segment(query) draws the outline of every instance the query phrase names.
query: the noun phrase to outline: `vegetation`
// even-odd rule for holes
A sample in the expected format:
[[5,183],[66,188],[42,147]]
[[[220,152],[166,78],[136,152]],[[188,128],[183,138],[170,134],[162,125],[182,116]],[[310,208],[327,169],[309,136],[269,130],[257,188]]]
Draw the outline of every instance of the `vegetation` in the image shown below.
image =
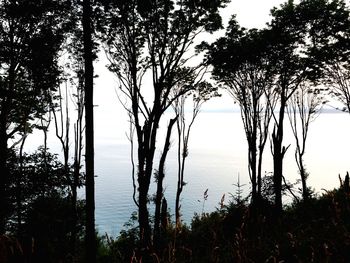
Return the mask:
[[[350,11],[344,0],[302,0],[296,4],[291,0],[271,10],[272,21],[261,29],[244,29],[232,16],[224,36],[211,43],[199,43],[199,39],[222,28],[220,10],[229,0],[132,0],[128,1],[110,0],[83,1],[67,0],[3,0],[0,6],[0,262],[350,262],[350,184],[349,173],[340,182],[339,188],[317,195],[310,190],[304,156],[309,127],[326,101],[334,99],[341,103],[344,111],[350,112],[349,93]],[[219,94],[219,89],[227,91],[239,106],[248,145],[248,167],[251,183],[251,193],[244,199],[239,181],[237,191],[228,205],[224,205],[224,196],[213,213],[202,213],[194,216],[190,225],[183,224],[181,217],[181,195],[185,188],[185,165],[188,161],[190,133],[203,103]],[[118,78],[120,95],[130,119],[130,132],[133,197],[137,210],[118,237],[100,236],[95,232],[94,105],[94,63],[99,47],[103,47],[109,60],[108,68]],[[284,177],[284,157],[289,147],[284,145],[285,121],[288,116],[296,144],[295,158],[301,179],[301,199]],[[167,159],[175,126],[177,133],[177,179],[174,211],[164,197]],[[25,152],[26,139],[36,128],[44,132],[44,144],[33,153]],[[270,137],[274,173],[269,176],[261,176],[265,145]],[[62,146],[63,156],[50,153],[47,136],[54,129],[58,142]],[[168,121],[163,145],[159,145],[159,129],[166,112],[173,115]],[[282,197],[287,191],[293,195],[293,202],[287,205],[282,203]],[[78,199],[78,190],[85,187],[85,200]],[[153,199],[150,192],[153,175],[156,192]],[[74,140],[70,131],[74,115]],[[155,156],[158,148],[162,150],[158,161]],[[191,114],[187,114],[188,103],[192,105]],[[154,201],[154,214],[149,210]],[[209,196],[206,189],[203,202]],[[169,215],[175,213],[174,223]],[[85,163],[82,167],[83,151]],[[71,95],[74,106],[70,104]]]
[[[343,183],[341,187],[324,193],[320,196],[312,195],[309,199],[302,202],[295,202],[285,207],[282,215],[277,221],[272,212],[274,208],[272,203],[264,201],[258,214],[254,213],[247,199],[242,199],[235,195],[228,205],[221,206],[216,211],[195,216],[189,226],[183,225],[177,235],[177,246],[174,245],[175,226],[169,226],[163,241],[163,249],[161,254],[152,254],[153,262],[279,262],[283,261],[290,262],[346,262],[350,259],[348,252],[350,245],[349,219],[350,213],[350,196],[348,190],[349,185]],[[122,231],[119,237],[114,240],[104,236],[101,245],[104,249],[105,262],[128,262],[133,259],[138,241],[138,228],[130,228]]]

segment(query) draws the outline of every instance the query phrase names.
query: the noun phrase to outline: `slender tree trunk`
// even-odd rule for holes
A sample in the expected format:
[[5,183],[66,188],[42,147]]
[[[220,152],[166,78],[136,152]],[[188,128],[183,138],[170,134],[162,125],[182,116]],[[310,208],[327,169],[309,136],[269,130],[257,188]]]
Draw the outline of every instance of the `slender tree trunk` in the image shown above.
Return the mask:
[[92,10],[90,0],[83,0],[83,30],[84,52],[85,82],[85,110],[86,138],[85,148],[86,146],[85,155],[86,179],[86,258],[86,262],[96,262],[96,247],[95,224],[95,195],[94,172],[94,130],[93,107],[93,63],[92,40],[92,33],[91,22]]
[[262,196],[262,170],[263,152],[263,146],[260,145],[259,148],[258,164],[257,179],[257,190],[259,198],[263,197]]
[[274,154],[273,163],[274,171],[273,180],[274,186],[275,200],[275,204],[276,212],[279,213],[282,211],[282,179],[283,163],[283,159],[281,151],[281,145],[279,141],[278,140],[274,140]]
[[163,151],[161,157],[159,165],[158,173],[157,188],[155,206],[156,204],[155,211],[154,236],[154,242],[156,249],[159,249],[161,236],[160,235],[160,227],[161,213],[161,209],[163,194],[163,180],[165,175],[164,171],[166,158],[168,152],[170,148],[170,142],[171,134],[173,126],[176,122],[177,118],[175,118],[170,120],[167,131],[166,138]]
[[[186,138],[185,139],[183,135],[185,132],[185,123],[184,118],[183,107],[180,107],[180,118],[177,124],[178,136],[178,149],[177,153],[178,161],[178,176],[177,187],[175,203],[175,220],[176,224],[175,235],[175,241],[176,239],[177,229],[180,225],[180,197],[183,190],[183,185],[184,169],[186,157],[186,153],[187,149],[184,149],[187,147],[185,142]],[[181,148],[181,144],[183,145]]]
[[149,250],[151,247],[151,229],[149,221],[149,213],[147,205],[148,201],[148,194],[149,184],[147,178],[144,178],[139,176],[138,180],[139,184],[139,221],[140,233],[141,245],[143,250]]
[[72,197],[72,222],[71,241],[71,250],[73,253],[74,256],[76,252],[76,247],[77,227],[77,223],[78,219],[77,212],[77,188],[78,182],[77,177],[79,178],[80,169],[78,168],[76,162],[74,165],[74,170],[73,174],[74,178],[73,178]]
[[251,146],[249,147],[250,155],[250,165],[251,173],[252,191],[252,200],[254,205],[257,201],[257,160],[256,141],[254,134],[251,143],[250,142]]
[[301,178],[302,186],[302,191],[303,199],[305,200],[309,198],[308,192],[306,180],[307,180],[307,174],[306,176],[303,160],[303,156],[300,152],[298,155],[299,161],[298,159],[299,166],[299,170]]
[[25,133],[21,143],[19,153],[19,164],[20,169],[16,179],[16,190],[17,216],[17,231],[18,237],[22,237],[22,190],[21,183],[23,176],[23,150],[27,135],[25,131]]
[[138,132],[138,174],[139,196],[138,216],[140,231],[141,249],[144,251],[150,249],[151,245],[151,229],[149,221],[149,213],[147,203],[148,205],[148,193],[150,182],[150,176],[147,171],[149,170],[147,161],[147,157],[149,154],[148,146],[150,141],[148,140],[149,136],[146,136],[146,132],[144,129],[142,132]]
[[[138,161],[139,169],[138,173],[139,193],[139,215],[140,237],[142,249],[146,255],[152,247],[152,241],[151,228],[149,220],[148,201],[148,196],[149,188],[152,176],[153,168],[153,163],[156,146],[156,141],[157,131],[161,115],[160,105],[155,104],[151,114],[142,129],[140,129],[139,125],[136,123],[138,141]],[[136,113],[134,111],[134,118]]]
[[0,177],[0,235],[4,234],[5,232],[6,218],[8,205],[7,200],[6,190],[6,186],[9,174],[8,175],[7,158],[7,143],[6,122],[2,119],[4,119],[2,115],[0,121],[0,172],[1,170]]
[[279,115],[279,121],[275,127],[274,131],[272,135],[273,145],[273,162],[274,172],[273,177],[275,197],[275,203],[276,213],[279,214],[282,212],[282,188],[283,166],[283,160],[286,149],[282,147],[283,139],[283,125],[285,109],[286,103],[283,97],[281,99],[281,103]]
[[8,136],[7,132],[8,116],[11,106],[12,102],[11,92],[10,91],[14,90],[15,82],[15,64],[13,60],[14,55],[13,44],[14,41],[12,31],[13,29],[11,25],[10,31],[12,32],[10,38],[11,45],[10,54],[11,52],[10,60],[8,88],[5,92],[5,96],[2,101],[0,117],[0,235],[5,233],[6,227],[6,218],[8,211],[8,205],[7,186],[9,178],[9,170],[7,165],[8,155]]
[[77,190],[79,186],[81,166],[82,145],[83,133],[82,122],[83,116],[83,112],[84,108],[82,106],[83,104],[81,94],[78,97],[78,107],[77,112],[78,110],[77,118],[74,130],[75,134],[74,160],[73,178],[72,199],[72,207],[73,217],[71,239],[73,255],[76,255],[76,242],[77,238],[78,228],[77,223],[78,225],[77,198]]
[[[180,197],[183,190],[183,178],[181,174],[181,177],[178,182],[178,185],[176,194],[175,207],[176,211],[175,215],[176,219],[176,227],[180,226]],[[180,168],[183,169],[183,166]]]

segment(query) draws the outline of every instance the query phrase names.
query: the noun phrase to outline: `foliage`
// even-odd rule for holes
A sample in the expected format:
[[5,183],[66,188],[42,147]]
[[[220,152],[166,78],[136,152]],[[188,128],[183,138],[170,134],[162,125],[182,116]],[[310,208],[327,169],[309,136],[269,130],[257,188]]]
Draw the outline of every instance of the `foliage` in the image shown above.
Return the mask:
[[[162,262],[277,262],[320,262],[325,259],[329,262],[346,262],[350,260],[347,252],[350,247],[350,198],[348,188],[344,185],[340,188],[329,191],[318,197],[313,197],[301,202],[296,202],[287,206],[281,218],[277,219],[273,216],[274,210],[273,205],[266,202],[262,206],[257,215],[245,200],[238,202],[234,199],[221,208],[213,212],[194,216],[190,228],[183,224],[177,233],[176,240],[176,246],[174,246],[174,226],[169,226],[164,242],[163,251],[159,254],[153,256],[155,262],[156,258]],[[131,261],[139,237],[133,228],[122,232],[116,240],[109,239],[106,244],[107,253],[112,259],[112,255],[119,255],[119,258],[107,262]],[[128,257],[120,257],[125,254]]]
[[59,80],[58,53],[64,39],[64,33],[70,23],[66,20],[65,14],[69,7],[69,2],[49,1],[6,1],[1,2],[0,11],[1,22],[0,27],[0,69],[1,115],[7,114],[5,121],[9,124],[8,136],[12,137],[16,132],[23,131],[26,122],[36,117],[40,116],[43,112],[45,104],[49,102],[51,98],[50,91],[56,90]]
[[[9,226],[8,228],[9,232],[17,237],[21,244],[26,258],[30,258],[34,261],[57,262],[60,260],[66,261],[74,255],[70,243],[74,217],[69,188],[70,186],[64,165],[59,160],[57,154],[53,154],[40,147],[38,150],[31,154],[18,155],[15,151],[11,153],[8,163],[10,174],[10,179],[8,191],[12,207],[8,221]],[[77,204],[77,234],[78,240],[82,240],[83,236],[84,212],[84,202],[79,200]],[[77,250],[81,250],[81,241],[79,241]]]

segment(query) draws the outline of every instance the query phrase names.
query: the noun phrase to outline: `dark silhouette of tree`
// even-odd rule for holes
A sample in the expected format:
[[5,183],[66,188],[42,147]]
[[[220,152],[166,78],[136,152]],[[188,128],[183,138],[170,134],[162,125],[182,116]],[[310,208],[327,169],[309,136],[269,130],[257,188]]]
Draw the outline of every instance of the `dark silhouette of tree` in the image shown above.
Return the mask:
[[273,157],[273,181],[275,196],[275,204],[276,212],[279,213],[282,211],[282,189],[283,167],[283,160],[289,146],[283,146],[284,130],[284,120],[287,103],[293,94],[305,78],[308,67],[308,62],[307,57],[302,57],[300,52],[296,52],[303,47],[300,44],[304,37],[305,32],[303,29],[304,25],[294,19],[298,19],[297,14],[296,7],[292,0],[282,5],[280,9],[272,10],[273,20],[270,26],[271,30],[271,44],[273,53],[271,57],[275,67],[275,74],[276,78],[275,83],[276,94],[278,99],[278,111],[273,114],[274,126],[272,134],[272,146],[271,146]]
[[211,45],[202,45],[208,49],[207,62],[213,65],[213,76],[228,92],[240,106],[241,115],[248,144],[248,162],[250,179],[252,184],[252,200],[254,204],[261,198],[262,164],[263,154],[268,135],[268,129],[269,125],[275,105],[275,95],[272,89],[273,80],[275,76],[273,72],[270,57],[269,40],[266,30],[260,30],[254,29],[248,30],[239,27],[234,16],[229,23],[225,37],[219,39]]
[[343,105],[339,110],[345,111],[350,113],[350,77],[349,62],[338,62],[333,65],[329,66],[327,70],[328,81],[330,88],[330,94],[338,101]]
[[[55,96],[49,114],[53,116],[56,136],[58,139],[62,147],[63,157],[63,162],[65,170],[65,176],[70,186],[69,195],[71,199],[72,205],[73,226],[76,225],[77,218],[76,213],[78,198],[77,194],[78,188],[84,184],[81,171],[81,161],[83,146],[83,138],[84,124],[83,120],[84,106],[84,73],[81,52],[73,47],[71,58],[69,62],[65,65],[64,84],[63,82],[64,88],[58,87],[58,96]],[[76,235],[75,227],[72,227],[71,242],[72,254],[75,251]],[[74,121],[73,125],[74,131],[74,138],[73,146],[70,141],[71,137],[71,121]],[[73,108],[77,112],[73,115],[72,113]]]
[[[74,219],[72,212],[72,205],[70,195],[70,183],[67,179],[64,164],[59,161],[59,156],[48,151],[41,147],[31,155],[20,151],[11,151],[9,156],[8,165],[10,173],[10,177],[8,189],[9,193],[9,199],[12,207],[8,225],[8,231],[17,238],[27,261],[36,262],[45,262],[49,260],[59,260],[66,262],[71,254],[71,233],[75,227],[79,237],[83,234],[83,209],[82,202],[78,202],[77,207],[77,219],[76,227],[73,223]],[[18,185],[20,185],[20,199],[18,199]],[[75,258],[80,258],[79,255]]]
[[83,9],[82,24],[83,28],[84,64],[85,106],[85,171],[86,181],[85,185],[86,193],[86,262],[96,262],[96,253],[97,247],[95,231],[95,183],[94,176],[95,178],[94,169],[94,136],[93,91],[93,62],[94,58],[92,37],[93,33],[92,24],[92,8],[90,0],[83,0]]
[[[247,30],[240,28],[234,19],[232,19],[225,37],[221,38],[211,45],[203,44],[202,48],[209,48],[208,62],[214,65],[213,76],[226,86],[241,108],[243,122],[247,137],[253,200],[256,199],[257,193],[261,193],[261,161],[257,162],[257,151],[262,151],[266,141],[271,114],[274,121],[274,128],[272,134],[272,148],[274,171],[273,178],[275,194],[276,212],[282,211],[282,196],[283,160],[288,147],[283,145],[285,112],[290,99],[302,83],[307,80],[314,82],[323,75],[324,64],[330,64],[331,59],[330,50],[344,50],[345,44],[339,37],[346,32],[347,17],[343,1],[311,1],[305,0],[296,5],[293,1],[289,1],[279,7],[272,10],[272,21],[265,30]],[[278,104],[278,111],[274,111],[274,106]],[[262,155],[259,154],[259,160],[262,160]],[[328,26],[329,30],[322,29]]]
[[25,126],[30,125],[30,121],[41,116],[44,112],[47,104],[50,100],[50,92],[57,87],[59,71],[57,64],[58,53],[64,38],[63,33],[67,24],[63,17],[69,6],[69,2],[47,1],[9,1],[5,0],[0,3],[0,75],[0,168],[1,172],[0,181],[0,233],[4,233],[7,204],[6,190],[9,174],[6,162],[8,155],[8,140],[15,137]]
[[293,95],[287,108],[287,112],[292,131],[296,142],[295,158],[299,172],[302,185],[302,194],[304,201],[310,197],[310,191],[308,187],[306,182],[309,175],[306,169],[303,157],[304,157],[306,146],[306,142],[308,134],[310,124],[317,118],[320,113],[322,109],[323,104],[326,102],[324,96],[323,91],[319,88],[313,87],[307,84],[301,84],[298,89]]
[[163,196],[164,189],[163,188],[163,182],[165,175],[165,163],[167,155],[170,149],[170,142],[172,129],[177,120],[178,116],[174,117],[176,118],[170,120],[168,125],[167,130],[166,136],[163,149],[159,163],[159,168],[155,172],[155,174],[157,185],[155,201],[155,208],[154,229],[153,233],[154,237],[154,245],[157,250],[159,250],[161,245],[161,212],[162,200],[166,200]]
[[[178,116],[176,124],[177,124],[177,140],[178,138],[177,146],[178,178],[177,183],[175,205],[175,219],[176,229],[181,228],[180,200],[181,194],[186,183],[184,180],[186,159],[189,154],[189,142],[191,130],[195,120],[200,112],[202,105],[212,97],[219,96],[218,92],[216,87],[213,87],[210,83],[199,81],[198,85],[194,86],[197,88],[190,93],[176,98],[173,104],[173,108],[177,116]],[[191,108],[191,113],[186,113],[187,105],[190,110]],[[206,72],[203,72],[203,77]]]
[[[108,23],[105,38],[107,52],[111,63],[110,68],[119,77],[121,90],[125,95],[130,103],[128,107],[132,117],[136,135],[138,148],[137,152],[138,166],[138,202],[140,233],[140,237],[143,248],[152,249],[151,227],[149,221],[148,200],[148,194],[153,172],[153,164],[156,145],[158,127],[162,116],[176,98],[186,93],[192,89],[193,78],[201,65],[189,67],[188,62],[191,57],[188,53],[197,35],[202,32],[207,31],[211,32],[221,27],[221,19],[217,10],[227,1],[172,1],[168,0],[156,1],[134,1],[125,2],[113,1],[108,8],[109,14]],[[178,94],[174,97],[170,95],[175,86],[178,82],[188,83],[178,90]],[[146,73],[152,78],[152,83],[148,84],[150,89],[145,91],[143,79]],[[151,103],[147,103],[149,96]]]
[[[273,19],[269,26],[271,37],[270,43],[273,51],[271,59],[274,66],[275,80],[275,88],[278,99],[279,109],[277,113],[273,115],[274,123],[274,127],[272,135],[272,148],[274,167],[274,178],[275,200],[276,212],[282,211],[282,196],[283,160],[288,147],[283,146],[284,126],[284,120],[286,109],[290,99],[304,81],[309,80],[314,82],[321,77],[324,69],[324,65],[331,62],[330,56],[326,55],[335,47],[338,51],[344,46],[342,42],[337,40],[336,36],[344,33],[344,23],[349,17],[344,14],[345,6],[344,1],[326,1],[322,0],[316,1],[306,0],[297,5],[290,1],[284,4],[278,9],[276,8],[272,10]],[[328,27],[333,29],[323,33],[321,38],[321,28]]]

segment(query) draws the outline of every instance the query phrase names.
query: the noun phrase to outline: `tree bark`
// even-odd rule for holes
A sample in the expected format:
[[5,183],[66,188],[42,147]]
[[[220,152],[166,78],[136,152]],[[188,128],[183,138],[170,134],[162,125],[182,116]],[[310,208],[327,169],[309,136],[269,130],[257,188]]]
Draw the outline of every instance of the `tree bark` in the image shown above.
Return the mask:
[[92,14],[92,10],[90,0],[83,0],[83,32],[84,52],[85,82],[85,130],[86,135],[85,152],[86,182],[85,189],[86,187],[86,262],[96,262],[96,247],[95,224],[95,196],[94,173],[94,129],[93,106],[93,52],[91,20]]
[[161,210],[161,207],[163,195],[163,180],[165,176],[164,170],[166,158],[168,152],[170,148],[170,142],[171,134],[173,126],[176,122],[177,118],[173,118],[175,119],[171,119],[169,124],[167,130],[166,138],[163,151],[161,157],[159,165],[158,173],[157,188],[155,204],[155,213],[154,234],[154,242],[156,249],[158,249],[160,245],[160,241],[161,237],[160,232]]

